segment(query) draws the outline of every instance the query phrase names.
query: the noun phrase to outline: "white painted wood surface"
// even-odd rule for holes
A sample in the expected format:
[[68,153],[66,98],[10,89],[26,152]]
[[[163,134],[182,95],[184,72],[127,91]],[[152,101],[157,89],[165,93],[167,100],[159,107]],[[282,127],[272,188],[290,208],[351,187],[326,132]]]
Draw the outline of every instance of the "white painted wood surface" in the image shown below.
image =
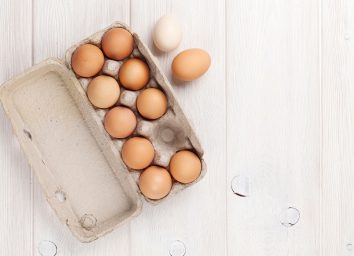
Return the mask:
[[[249,178],[251,190],[248,198],[235,197],[228,189],[228,234],[229,240],[228,251],[238,255],[265,255],[279,256],[288,255],[318,255],[319,248],[320,150],[320,90],[319,57],[319,2],[310,0],[291,1],[263,0],[250,1],[244,0],[237,1],[229,0],[228,4],[227,35],[227,87],[228,103],[227,107],[228,137],[228,184],[234,175],[243,175]],[[301,214],[299,223],[290,228],[281,225],[281,218],[288,207],[295,207]]]
[[[7,120],[3,111],[1,109],[0,120],[1,118],[0,131],[0,207],[0,254],[9,255],[31,255],[32,250],[33,230],[32,177],[29,167],[20,148],[19,143],[13,135],[11,125]],[[0,84],[18,73],[22,72],[32,64],[32,24],[32,13],[28,10],[31,10],[32,4],[32,0],[26,0],[22,1],[1,1],[0,14],[0,34],[2,39],[0,45]],[[16,27],[16,33],[13,32]]]
[[354,66],[354,2],[349,0],[342,0],[336,1],[324,0],[322,4],[322,67],[322,135],[321,206],[321,253],[326,256],[335,255],[354,255],[354,201],[353,197],[354,187]]
[[[38,250],[47,240],[56,243],[58,255],[133,255],[168,255],[171,244],[176,240],[183,241],[188,255],[198,256],[231,255],[265,256],[296,255],[313,256],[352,255],[349,244],[354,244],[354,203],[352,196],[354,189],[354,87],[354,2],[347,0],[332,1],[328,0],[227,0],[223,1],[203,0],[115,0],[91,1],[1,0],[0,15],[0,83],[5,81],[26,68],[48,57],[61,57],[71,44],[117,20],[130,24],[153,49],[150,32],[155,21],[163,14],[174,14],[182,21],[184,29],[184,37],[179,49],[169,54],[161,54],[154,50],[168,76],[170,62],[178,51],[190,47],[202,47],[209,51],[213,60],[212,67],[204,77],[190,84],[176,84],[175,88],[183,107],[194,124],[205,147],[208,173],[203,181],[159,206],[144,205],[143,213],[132,222],[91,244],[82,244],[75,240],[66,227],[58,221],[42,195],[38,183],[32,174],[11,131],[11,127],[1,109],[0,160],[0,255],[40,255]],[[248,178],[250,185],[250,196],[238,197],[231,190],[231,180],[238,175]],[[287,207],[296,207],[300,213],[300,222],[289,228],[281,224]]]

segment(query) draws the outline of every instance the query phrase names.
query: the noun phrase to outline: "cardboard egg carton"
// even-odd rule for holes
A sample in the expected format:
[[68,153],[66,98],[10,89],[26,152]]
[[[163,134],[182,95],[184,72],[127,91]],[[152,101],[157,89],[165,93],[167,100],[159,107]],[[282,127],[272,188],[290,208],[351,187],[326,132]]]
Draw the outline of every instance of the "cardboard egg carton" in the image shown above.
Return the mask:
[[[136,130],[132,136],[144,136],[152,142],[156,152],[153,164],[168,168],[170,157],[176,152],[182,149],[190,149],[198,155],[202,162],[202,173],[197,180],[189,184],[174,183],[170,194],[161,200],[151,200],[144,197],[137,186],[140,172],[129,170],[121,159],[120,151],[125,140],[112,139],[104,129],[103,120],[107,110],[94,108],[88,100],[86,92],[90,79],[77,77],[71,69],[71,56],[77,47],[85,43],[91,43],[99,46],[104,32],[113,27],[122,27],[129,30],[123,23],[114,23],[109,27],[96,33],[67,50],[65,62],[57,59],[49,59],[31,68],[17,77],[5,83],[0,90],[0,99],[28,161],[37,177],[48,202],[54,210],[61,221],[66,224],[75,236],[82,242],[91,242],[139,215],[142,207],[142,197],[154,204],[160,203],[201,179],[206,171],[202,148],[191,126],[177,101],[171,86],[159,67],[155,58],[135,33],[132,32],[136,46],[131,56],[144,59],[149,66],[152,75],[147,87],[157,87],[163,90],[168,99],[168,109],[165,115],[154,121],[143,119],[136,110],[136,100],[140,91],[129,91],[121,87],[121,95],[117,104],[127,106],[135,112],[138,121]],[[118,70],[123,61],[118,61],[106,59],[101,73],[117,78]]]
[[[171,156],[178,151],[184,149],[188,149],[197,153],[202,160],[202,172],[199,178],[195,182],[202,178],[205,173],[205,163],[202,158],[203,152],[202,148],[191,126],[177,101],[176,97],[170,84],[159,67],[156,59],[145,44],[140,40],[139,36],[128,29],[128,27],[121,23],[115,23],[110,26],[102,30],[83,40],[69,49],[66,54],[66,65],[71,71],[71,58],[75,50],[83,44],[90,43],[100,47],[102,38],[105,32],[110,29],[116,27],[123,27],[133,34],[135,43],[135,47],[132,53],[128,58],[132,58],[136,57],[145,61],[149,66],[151,73],[150,80],[146,86],[138,91],[134,91],[128,90],[121,86],[121,95],[116,105],[122,105],[128,107],[136,114],[138,122],[136,130],[129,138],[135,136],[142,136],[148,138],[154,146],[155,150],[155,158],[153,164],[168,168]],[[151,87],[162,89],[168,98],[168,110],[162,117],[156,120],[149,120],[142,118],[136,109],[136,100],[139,94],[145,89]],[[119,61],[105,58],[105,62],[102,70],[100,74],[108,75],[114,77],[119,83],[118,76],[119,69],[125,60]],[[184,188],[193,184],[194,182],[189,184],[181,184],[175,181],[171,191],[165,198],[158,200],[151,200],[145,197],[146,200],[154,204],[166,199]],[[77,76],[85,92],[91,79],[84,78]],[[93,107],[102,121],[103,122],[105,114],[110,109],[100,109]],[[120,149],[126,139],[116,139],[112,138],[120,152]],[[133,174],[134,179],[138,184],[138,175]],[[136,170],[129,170],[133,172]]]

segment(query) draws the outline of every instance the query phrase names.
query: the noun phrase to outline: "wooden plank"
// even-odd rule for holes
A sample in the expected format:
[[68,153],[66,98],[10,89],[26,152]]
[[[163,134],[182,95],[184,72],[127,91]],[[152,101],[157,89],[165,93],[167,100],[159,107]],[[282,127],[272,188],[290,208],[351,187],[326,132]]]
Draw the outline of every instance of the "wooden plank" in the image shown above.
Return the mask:
[[131,23],[133,30],[139,33],[152,49],[154,48],[151,38],[152,27],[161,15],[172,14],[180,20],[183,26],[183,40],[178,49],[168,54],[164,54],[153,51],[157,56],[163,69],[170,78],[170,65],[173,58],[179,51],[192,47],[200,47],[206,49],[212,56],[212,67],[205,76],[191,83],[180,84],[175,82],[174,88],[184,109],[194,124],[204,146],[208,172],[205,178],[198,184],[182,192],[175,197],[157,206],[151,206],[145,202],[143,212],[131,225],[132,255],[169,255],[169,250],[175,240],[180,240],[186,245],[186,255],[226,255],[226,170],[225,162],[226,158],[225,89],[225,71],[224,60],[225,52],[224,13],[225,7],[223,1],[204,0],[184,1],[160,0],[153,1],[147,0],[132,0],[132,18]]
[[[66,49],[74,43],[79,41],[100,29],[105,27],[117,20],[129,23],[130,15],[130,4],[129,0],[116,1],[112,0],[98,1],[86,1],[82,0],[74,1],[68,1],[62,0],[49,2],[45,0],[36,0],[34,6],[34,62],[37,63],[49,57],[63,57]],[[126,225],[110,234],[90,244],[82,244],[72,236],[67,227],[60,223],[42,195],[38,182],[35,179],[34,186],[34,246],[38,247],[42,241],[51,241],[55,243],[58,249],[58,255],[98,255],[102,256],[109,255],[128,255],[130,242],[129,235],[129,225]]]
[[352,255],[354,248],[354,203],[353,199],[354,185],[354,91],[353,85],[354,79],[354,48],[353,44],[354,34],[354,2],[346,0],[333,1],[326,0],[322,2],[322,118],[323,128],[322,132],[323,142],[322,160],[321,207],[321,256],[338,255]]
[[[12,131],[11,126],[1,107],[0,116],[1,131],[0,142],[0,179],[1,183],[0,190],[0,246],[2,255],[32,255],[32,195],[31,172],[29,167],[20,148],[19,144]],[[32,21],[31,0],[26,0],[22,1],[16,0],[6,0],[1,2],[0,15],[0,33],[1,41],[0,54],[1,58],[0,65],[0,83],[4,82],[14,76],[20,73],[32,65],[32,48],[31,27]]]
[[[319,211],[320,143],[319,30],[319,0],[293,0],[287,1],[271,0],[239,1],[227,0],[227,115],[228,185],[234,176],[240,175],[248,178],[250,185],[250,194],[247,198],[234,195],[232,191],[228,189],[228,255],[273,255],[319,255]],[[281,224],[284,213],[288,207],[296,207],[300,213],[300,221],[292,227],[286,227]]]

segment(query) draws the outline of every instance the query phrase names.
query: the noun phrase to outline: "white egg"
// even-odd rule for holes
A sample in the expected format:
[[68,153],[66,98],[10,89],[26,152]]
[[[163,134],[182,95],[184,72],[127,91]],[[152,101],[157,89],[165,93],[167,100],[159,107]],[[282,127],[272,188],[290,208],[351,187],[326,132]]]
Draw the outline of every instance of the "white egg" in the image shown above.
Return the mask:
[[178,20],[171,16],[165,15],[160,18],[155,25],[155,27],[153,33],[153,40],[156,47],[160,50],[164,52],[169,52],[177,48],[181,41],[182,37],[182,29],[181,25]]

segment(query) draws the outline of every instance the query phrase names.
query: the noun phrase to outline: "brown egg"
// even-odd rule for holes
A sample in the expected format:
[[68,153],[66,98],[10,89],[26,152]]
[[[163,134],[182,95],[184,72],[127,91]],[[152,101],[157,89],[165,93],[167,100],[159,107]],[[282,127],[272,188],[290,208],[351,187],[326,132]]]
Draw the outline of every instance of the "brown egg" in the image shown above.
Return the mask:
[[148,198],[156,200],[164,197],[170,192],[172,185],[172,180],[170,175],[168,171],[162,167],[156,166],[151,166],[146,169],[143,172],[140,176],[139,181],[139,187],[144,196]]
[[76,74],[82,77],[91,77],[95,75],[102,69],[104,62],[104,56],[102,52],[97,46],[90,44],[84,44],[77,48],[72,56],[71,64],[73,69]]
[[200,175],[201,171],[201,162],[197,155],[190,151],[186,150],[182,150],[173,155],[170,161],[170,171],[173,178],[182,183],[188,183],[192,182],[197,179]]
[[112,59],[117,60],[121,60],[129,56],[132,52],[134,48],[134,40],[132,35],[130,32],[123,28],[113,28],[109,30],[104,34],[101,44],[102,44],[102,49],[106,56]]
[[149,68],[147,64],[141,60],[137,58],[132,58],[123,63],[124,64],[120,67],[119,74],[118,74],[121,85],[128,89],[133,90],[138,90],[143,88],[148,82],[150,78],[150,72]]
[[108,111],[105,117],[104,124],[104,126],[109,135],[115,138],[125,138],[130,135],[131,135],[135,128],[137,123],[135,115],[129,108],[118,106],[120,107],[115,107]]
[[165,95],[161,90],[154,88],[147,88],[149,89],[145,89],[142,93],[140,93],[137,99],[137,108],[140,114],[144,117],[148,119],[157,119],[164,115],[167,109],[167,99]]
[[140,137],[135,137],[128,139],[124,144],[122,148],[122,158],[125,164],[130,168],[138,170],[143,169],[150,165],[154,158],[155,153],[154,148],[152,144],[148,139]]
[[87,94],[90,101],[95,107],[102,108],[108,108],[114,105],[118,100],[120,93],[120,88],[116,80],[113,78],[109,76],[102,75],[96,77],[89,83],[87,91]]
[[198,78],[204,74],[208,69],[211,63],[211,59],[208,53],[201,49],[196,48],[192,48],[181,52],[175,57],[172,63],[172,72],[174,77],[180,80],[185,81],[190,81]]

